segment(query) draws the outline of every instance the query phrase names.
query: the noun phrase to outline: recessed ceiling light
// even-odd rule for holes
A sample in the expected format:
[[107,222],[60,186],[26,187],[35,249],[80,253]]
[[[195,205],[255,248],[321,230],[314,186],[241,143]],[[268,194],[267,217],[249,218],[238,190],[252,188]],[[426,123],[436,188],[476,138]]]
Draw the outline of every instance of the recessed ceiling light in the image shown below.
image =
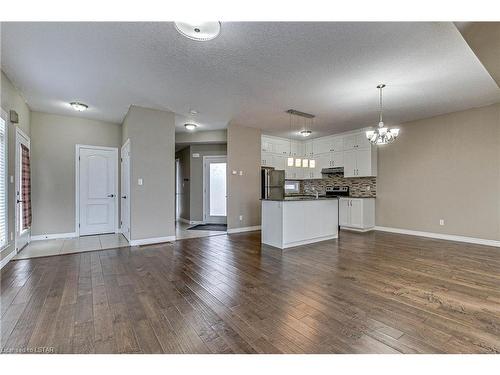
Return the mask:
[[221,27],[221,22],[174,22],[175,27],[178,32],[184,36],[190,39],[198,41],[207,41],[211,40],[215,38],[219,35]]
[[184,125],[187,130],[190,131],[194,131],[197,127],[197,125],[192,123],[187,123]]
[[85,104],[80,102],[71,102],[70,104],[73,109],[80,112],[84,111],[88,109],[88,105]]
[[299,133],[304,137],[307,137],[311,135],[312,131],[310,130],[303,130]]

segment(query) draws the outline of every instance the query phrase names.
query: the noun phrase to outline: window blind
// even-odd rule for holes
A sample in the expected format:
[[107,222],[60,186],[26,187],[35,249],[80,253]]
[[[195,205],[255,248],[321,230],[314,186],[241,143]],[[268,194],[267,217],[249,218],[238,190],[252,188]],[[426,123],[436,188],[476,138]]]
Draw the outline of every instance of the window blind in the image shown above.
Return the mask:
[[4,119],[0,117],[0,249],[4,247],[7,243],[7,174],[7,125]]

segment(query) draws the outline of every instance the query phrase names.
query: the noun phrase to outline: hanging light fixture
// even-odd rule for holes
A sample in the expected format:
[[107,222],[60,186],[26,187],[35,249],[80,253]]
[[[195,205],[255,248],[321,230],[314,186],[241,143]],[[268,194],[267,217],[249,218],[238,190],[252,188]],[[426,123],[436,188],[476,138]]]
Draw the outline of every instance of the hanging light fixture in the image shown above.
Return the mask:
[[[315,168],[315,159],[313,158],[312,157],[309,161],[309,168]],[[314,157],[314,139],[312,139],[311,142],[311,156]],[[311,133],[312,131],[312,130],[314,122],[314,118],[311,118]]]
[[287,159],[287,166],[289,167],[293,167],[294,165],[294,158],[293,158],[291,150],[292,144],[291,136],[292,132],[292,114],[293,113],[289,112],[289,135],[290,133],[289,140],[289,155]]
[[[302,131],[299,133],[304,137],[306,137],[310,135],[311,131],[307,129],[307,118],[304,117],[304,127]],[[309,164],[309,162],[308,158],[303,158],[300,166],[303,168],[308,168]],[[305,132],[306,134],[306,135],[304,134]]]
[[397,128],[389,129],[384,126],[383,119],[383,113],[382,90],[387,85],[383,84],[379,84],[376,89],[379,89],[379,122],[377,130],[371,130],[366,132],[366,137],[372,144],[377,145],[382,145],[392,143],[397,137],[399,133],[399,129]]

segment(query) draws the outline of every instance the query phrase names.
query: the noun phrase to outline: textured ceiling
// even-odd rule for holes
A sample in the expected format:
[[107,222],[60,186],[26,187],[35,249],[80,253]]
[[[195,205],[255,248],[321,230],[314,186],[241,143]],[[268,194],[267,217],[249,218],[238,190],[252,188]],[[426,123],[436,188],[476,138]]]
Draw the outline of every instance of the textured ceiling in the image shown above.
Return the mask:
[[262,129],[269,134],[288,135],[288,118],[284,111],[290,108],[315,114],[314,134],[318,136],[376,124],[377,118],[378,92],[375,87],[379,82],[385,82],[386,123],[393,124],[488,104],[500,101],[500,90],[452,23],[223,23],[220,36],[213,41],[200,43],[184,38],[175,31],[173,23],[2,23],[2,69],[25,96],[31,109],[55,113],[78,115],[66,105],[73,100],[83,101],[91,107],[82,116],[120,123],[131,104],[175,111],[179,131],[183,131],[183,123],[189,119],[189,108],[199,111],[194,119],[204,130],[225,128],[229,121]]

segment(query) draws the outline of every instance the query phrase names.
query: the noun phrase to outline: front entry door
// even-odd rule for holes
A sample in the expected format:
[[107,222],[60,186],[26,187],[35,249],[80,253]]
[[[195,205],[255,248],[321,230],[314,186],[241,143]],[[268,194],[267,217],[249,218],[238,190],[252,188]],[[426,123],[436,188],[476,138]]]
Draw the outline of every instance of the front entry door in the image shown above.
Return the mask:
[[213,223],[224,224],[227,222],[226,201],[226,156],[204,156],[204,163],[204,223]]
[[129,242],[130,240],[130,141],[128,141],[122,146],[121,153],[121,200],[120,198],[121,206],[121,227],[122,233]]
[[15,246],[17,252],[21,251],[31,240],[31,203],[30,148],[30,138],[18,129],[16,129],[16,150],[15,183],[16,200],[15,221]]
[[115,233],[117,226],[117,180],[118,150],[113,148],[106,148],[87,146],[79,146],[79,235],[89,235],[107,233]]

